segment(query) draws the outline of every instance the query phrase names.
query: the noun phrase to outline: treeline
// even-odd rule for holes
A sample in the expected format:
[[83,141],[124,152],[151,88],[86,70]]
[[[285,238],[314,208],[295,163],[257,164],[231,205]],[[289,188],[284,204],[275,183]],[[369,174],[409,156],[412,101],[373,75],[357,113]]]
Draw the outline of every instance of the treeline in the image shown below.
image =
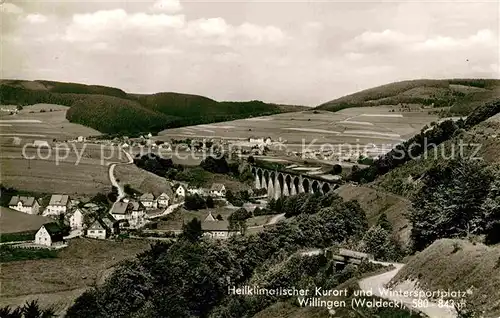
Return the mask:
[[257,100],[241,102],[219,102],[202,96],[174,93],[161,93],[149,95],[129,94],[116,88],[94,85],[45,81],[30,81],[3,80],[0,85],[0,100],[5,104],[11,104],[24,106],[39,103],[46,103],[63,105],[71,107],[67,115],[68,120],[96,129],[103,133],[112,134],[128,135],[148,132],[157,133],[163,129],[232,120],[256,116],[270,115],[288,111],[286,107],[274,104],[265,103]]
[[[416,80],[404,81],[388,84],[354,93],[323,104],[317,108],[330,111],[338,111],[342,109],[354,107],[365,107],[383,105],[396,105],[403,103],[429,105],[434,104],[434,107],[438,107],[451,106],[465,98],[473,92],[467,94],[453,89],[449,85],[459,85],[489,89],[494,89],[500,86],[500,80],[478,79],[452,79],[448,80]],[[424,92],[430,89],[435,89],[435,94],[429,96]],[[418,92],[420,88],[424,89],[422,93]]]

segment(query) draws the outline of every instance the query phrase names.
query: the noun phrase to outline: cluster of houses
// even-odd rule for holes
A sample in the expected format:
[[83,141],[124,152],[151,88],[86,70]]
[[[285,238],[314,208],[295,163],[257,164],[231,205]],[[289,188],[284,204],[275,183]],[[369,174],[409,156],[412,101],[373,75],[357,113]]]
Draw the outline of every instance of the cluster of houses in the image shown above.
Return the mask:
[[[114,203],[108,212],[103,215],[101,207],[94,203],[87,203],[82,206],[79,202],[70,199],[69,195],[61,194],[52,195],[47,206],[42,209],[40,202],[34,196],[13,196],[9,203],[9,208],[21,212],[34,215],[38,214],[60,220],[60,216],[64,216],[65,223],[74,231],[91,238],[104,239],[118,232],[120,228],[139,228],[145,225],[149,217],[163,211],[171,205],[174,200],[182,201],[185,196],[197,194],[204,196],[210,195],[214,198],[223,198],[226,194],[225,184],[215,183],[208,189],[191,187],[186,184],[180,183],[175,185],[171,194],[163,193],[157,196],[152,193],[145,193],[136,198],[126,198]],[[63,232],[58,222],[53,222],[42,225],[35,236],[35,245],[55,246],[63,241]],[[213,222],[208,218],[204,225],[209,235],[222,238],[228,236],[228,222],[218,221],[212,217]]]
[[176,197],[184,197],[189,194],[190,195],[197,194],[201,196],[210,196],[214,198],[224,198],[226,195],[226,188],[224,184],[220,183],[213,183],[209,189],[198,187],[194,187],[190,186],[185,183],[179,183],[174,186],[174,192]]

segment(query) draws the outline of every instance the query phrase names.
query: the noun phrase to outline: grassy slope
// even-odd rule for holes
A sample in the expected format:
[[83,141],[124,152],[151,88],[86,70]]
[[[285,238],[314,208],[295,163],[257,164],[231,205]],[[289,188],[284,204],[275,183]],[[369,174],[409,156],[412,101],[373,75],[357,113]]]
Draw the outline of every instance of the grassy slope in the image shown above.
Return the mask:
[[374,225],[382,213],[386,214],[388,219],[393,226],[395,233],[401,238],[402,242],[407,243],[409,240],[410,231],[409,230],[408,221],[405,216],[405,214],[409,209],[411,204],[409,200],[380,190],[364,186],[354,186],[347,184],[340,187],[336,192],[345,200],[357,200],[365,212],[366,212],[369,225]]
[[53,220],[49,218],[39,215],[32,215],[17,211],[4,207],[0,207],[0,233],[4,234],[7,233],[15,233],[20,232],[35,231],[39,229],[42,225],[48,223],[53,222]]
[[392,83],[365,90],[336,99],[325,103],[317,107],[317,109],[336,111],[346,108],[353,107],[360,107],[384,105],[397,105],[401,103],[430,105],[433,103],[437,106],[451,106],[450,112],[453,114],[468,114],[476,107],[496,97],[500,96],[500,80],[461,79],[439,80],[430,80],[424,79],[420,80],[403,81]]
[[[500,125],[500,121],[495,119],[500,117],[495,116],[490,119],[477,125],[477,126],[446,142],[438,148],[437,156],[435,156],[433,151],[429,151],[427,158],[423,157],[410,161],[401,166],[378,178],[374,183],[374,185],[390,192],[407,197],[409,197],[418,190],[421,185],[417,180],[440,159],[443,154],[448,157],[453,153],[453,148],[457,155],[460,150],[459,146],[461,141],[465,146],[463,148],[465,156],[471,157],[478,146],[473,145],[480,145],[480,149],[475,156],[483,158],[488,164],[500,164]],[[413,180],[408,179],[413,175]]]
[[219,102],[202,96],[176,93],[159,93],[150,95],[138,94],[129,94],[119,89],[103,86],[43,81],[0,80],[0,103],[4,104],[25,105],[30,105],[38,103],[47,103],[63,105],[72,107],[67,114],[67,119],[96,129],[105,133],[131,133],[156,132],[168,128],[252,117],[302,110],[300,106],[293,106],[270,104],[259,101],[237,102]]
[[391,282],[402,282],[408,279],[418,279],[421,288],[428,290],[466,290],[473,287],[473,294],[468,301],[485,311],[485,317],[498,317],[500,313],[500,246],[490,247],[480,244],[475,244],[462,240],[443,239],[435,242],[425,250],[412,257],[406,265]]
[[87,239],[71,239],[69,246],[58,253],[58,258],[11,262],[3,264],[0,279],[2,283],[0,306],[10,305],[17,306],[34,299],[39,299],[43,306],[50,306],[55,305],[58,312],[64,312],[83,291],[90,286],[102,283],[103,278],[110,269],[121,261],[132,258],[138,253],[142,252],[149,248],[149,242],[141,240],[126,240],[119,242]]

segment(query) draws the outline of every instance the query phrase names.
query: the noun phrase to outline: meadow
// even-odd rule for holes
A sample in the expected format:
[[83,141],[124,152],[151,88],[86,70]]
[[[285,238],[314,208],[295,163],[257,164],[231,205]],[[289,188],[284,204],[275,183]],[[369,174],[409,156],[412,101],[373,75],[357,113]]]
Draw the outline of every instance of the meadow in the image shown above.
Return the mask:
[[58,252],[57,258],[10,262],[2,264],[2,270],[0,274],[0,279],[2,283],[0,302],[0,306],[10,305],[15,306],[21,305],[30,300],[39,299],[42,306],[55,306],[60,313],[73,303],[74,299],[80,295],[86,289],[95,284],[101,283],[107,274],[121,261],[132,258],[139,253],[149,248],[149,242],[142,240],[125,240],[121,242],[86,239],[73,239],[68,247]]
[[393,144],[398,143],[412,136],[432,121],[437,120],[437,116],[423,110],[412,112],[396,112],[397,108],[392,106],[380,106],[378,107],[364,107],[345,109],[334,113],[326,111],[314,111],[310,110],[301,112],[280,114],[269,116],[250,118],[207,125],[199,125],[165,130],[159,133],[159,140],[194,138],[219,138],[245,141],[252,137],[270,137],[274,141],[281,141],[286,142],[287,149],[296,151],[302,149],[303,143],[311,149],[317,148],[326,143],[334,145],[344,144],[368,144],[372,143],[378,145]]
[[[68,122],[65,117],[67,107],[53,104],[39,104],[24,107],[19,114],[2,116],[0,120],[0,169],[2,173],[2,182],[4,186],[33,192],[78,194],[92,194],[110,190],[110,184],[107,174],[107,162],[127,162],[126,157],[119,152],[117,148],[103,148],[99,145],[95,145],[79,143],[57,144],[69,140],[73,140],[80,136],[86,137],[101,134],[95,130],[79,125]],[[24,147],[31,144],[36,140],[48,142],[49,147]],[[55,149],[60,146],[60,150]]]

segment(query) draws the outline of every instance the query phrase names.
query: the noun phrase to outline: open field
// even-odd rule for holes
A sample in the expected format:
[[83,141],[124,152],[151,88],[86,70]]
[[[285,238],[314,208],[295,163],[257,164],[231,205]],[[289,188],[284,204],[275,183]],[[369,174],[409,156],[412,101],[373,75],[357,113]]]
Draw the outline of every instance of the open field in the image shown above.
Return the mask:
[[9,305],[13,306],[22,305],[26,300],[39,299],[42,305],[55,305],[60,310],[67,308],[85,289],[96,283],[102,282],[102,277],[114,266],[124,260],[132,258],[149,247],[149,242],[141,240],[126,240],[122,242],[106,241],[87,239],[76,239],[70,241],[69,246],[59,252],[58,258],[27,261],[9,262],[2,265],[2,270],[0,274],[2,285],[1,291],[0,306]]
[[421,130],[423,126],[437,119],[436,115],[430,115],[427,111],[411,112],[391,112],[396,108],[388,106],[362,107],[342,110],[334,113],[326,111],[305,111],[294,113],[288,113],[262,117],[245,119],[207,125],[192,126],[165,130],[160,133],[158,139],[165,140],[173,138],[177,139],[192,138],[220,138],[240,140],[244,141],[253,136],[270,137],[274,140],[283,140],[289,150],[301,150],[303,139],[307,147],[312,141],[316,141],[310,148],[320,147],[323,143],[338,144],[366,144],[373,143],[378,145],[387,144],[395,144],[412,136]]
[[111,186],[107,174],[107,163],[112,162],[127,162],[126,156],[116,148],[106,146],[78,143],[74,143],[58,145],[50,142],[48,146],[36,147],[24,147],[29,141],[23,139],[20,144],[12,144],[10,140],[3,139],[0,143],[0,168],[2,175],[2,184],[7,187],[12,187],[17,189],[35,192],[76,194],[74,193],[91,194],[109,190]]
[[[98,131],[78,124],[70,123],[66,118],[66,112],[69,108],[64,106],[51,104],[36,104],[29,106],[25,106],[18,114],[14,115],[2,116],[0,119],[0,137],[5,138],[23,134],[21,137],[33,138],[43,140],[64,140],[73,139],[79,136],[94,136],[102,134]],[[27,134],[34,136],[26,136]]]
[[39,215],[32,215],[17,211],[4,207],[0,207],[0,234],[34,231],[38,230],[41,226],[46,223],[53,222],[50,218]]
[[83,162],[76,166],[73,163],[63,162],[56,166],[55,162],[44,160],[6,159],[1,159],[0,164],[0,169],[2,172],[2,184],[7,187],[11,187],[22,190],[36,192],[74,194],[95,194],[99,192],[108,191],[112,188],[108,179],[107,166],[98,164],[91,164]]

